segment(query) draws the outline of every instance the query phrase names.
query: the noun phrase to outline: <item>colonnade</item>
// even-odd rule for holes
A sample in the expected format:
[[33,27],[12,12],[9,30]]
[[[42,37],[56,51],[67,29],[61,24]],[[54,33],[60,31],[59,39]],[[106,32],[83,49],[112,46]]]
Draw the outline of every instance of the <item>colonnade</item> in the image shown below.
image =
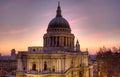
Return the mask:
[[74,38],[70,37],[58,36],[52,36],[50,37],[45,37],[44,40],[44,46],[47,47],[61,47],[59,46],[64,47],[64,46],[67,47],[73,47],[74,45]]

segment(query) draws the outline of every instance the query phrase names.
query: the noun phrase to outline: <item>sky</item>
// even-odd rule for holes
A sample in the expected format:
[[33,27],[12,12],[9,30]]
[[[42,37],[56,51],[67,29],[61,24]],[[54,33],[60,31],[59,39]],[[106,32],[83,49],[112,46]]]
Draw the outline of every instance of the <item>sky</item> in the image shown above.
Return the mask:
[[72,30],[72,34],[73,32],[75,36],[75,43],[77,38],[78,39],[80,44],[81,50],[85,51],[87,47],[90,54],[95,54],[99,49],[99,48],[104,46],[110,48],[114,46],[116,47],[120,47],[120,0],[0,0],[0,52],[4,55],[9,55],[12,48],[16,49],[16,51],[27,51],[28,46],[43,46],[43,36],[46,32],[46,30],[50,21],[56,16],[56,11],[58,3],[56,2],[60,1],[60,3],[62,11],[62,15],[69,23]]

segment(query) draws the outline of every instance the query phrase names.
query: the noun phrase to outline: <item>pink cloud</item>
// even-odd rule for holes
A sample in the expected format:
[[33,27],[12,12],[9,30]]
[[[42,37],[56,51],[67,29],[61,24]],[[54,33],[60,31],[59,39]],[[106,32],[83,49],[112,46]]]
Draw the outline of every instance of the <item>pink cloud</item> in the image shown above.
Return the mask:
[[106,38],[106,41],[109,37],[109,36],[113,37],[111,36],[115,34],[115,32],[114,31],[110,31],[108,32],[103,32],[95,33],[87,35],[87,36],[86,40],[90,40],[96,42],[104,42],[105,40]]
[[5,32],[1,32],[0,34],[3,35],[9,35],[10,34],[11,35],[18,34],[28,31],[28,29],[15,29],[17,30],[13,29],[15,30],[10,30]]
[[75,19],[70,20],[69,22],[72,26],[72,24],[74,25],[78,24],[77,25],[87,20],[88,18],[85,16],[81,17],[83,16],[79,17]]

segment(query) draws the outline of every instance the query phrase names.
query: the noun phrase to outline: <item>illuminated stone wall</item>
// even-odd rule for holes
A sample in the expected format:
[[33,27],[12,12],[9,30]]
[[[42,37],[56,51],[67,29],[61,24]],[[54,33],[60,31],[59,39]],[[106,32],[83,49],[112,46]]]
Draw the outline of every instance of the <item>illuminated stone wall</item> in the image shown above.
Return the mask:
[[[35,54],[36,53],[32,54],[30,53],[26,55],[27,59],[27,64],[26,66],[22,64],[26,64],[21,61],[23,61],[22,59],[18,59],[18,68],[17,77],[21,76],[22,77],[24,74],[27,77],[31,76],[35,77],[40,76],[42,77],[50,75],[50,76],[57,77],[73,77],[71,76],[76,77],[80,77],[82,75],[84,77],[88,77],[89,75],[88,57],[87,51],[85,54],[85,51],[83,55],[83,53],[73,53],[75,54],[71,53],[73,54],[69,53],[61,53],[47,54],[43,53],[37,54],[39,53]],[[21,58],[23,57],[18,56]],[[26,69],[23,68],[26,67]]]

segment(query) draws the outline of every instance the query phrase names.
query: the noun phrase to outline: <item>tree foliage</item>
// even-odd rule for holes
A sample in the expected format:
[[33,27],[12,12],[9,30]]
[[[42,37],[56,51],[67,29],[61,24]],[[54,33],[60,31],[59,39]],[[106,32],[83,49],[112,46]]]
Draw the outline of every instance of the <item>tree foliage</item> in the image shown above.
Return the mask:
[[107,49],[104,47],[102,48],[99,49],[101,50],[97,53],[97,57],[96,57],[98,68],[99,76],[102,77],[106,76],[109,77],[115,76],[116,77],[120,77],[120,47],[119,49],[115,47],[114,47],[111,49]]

